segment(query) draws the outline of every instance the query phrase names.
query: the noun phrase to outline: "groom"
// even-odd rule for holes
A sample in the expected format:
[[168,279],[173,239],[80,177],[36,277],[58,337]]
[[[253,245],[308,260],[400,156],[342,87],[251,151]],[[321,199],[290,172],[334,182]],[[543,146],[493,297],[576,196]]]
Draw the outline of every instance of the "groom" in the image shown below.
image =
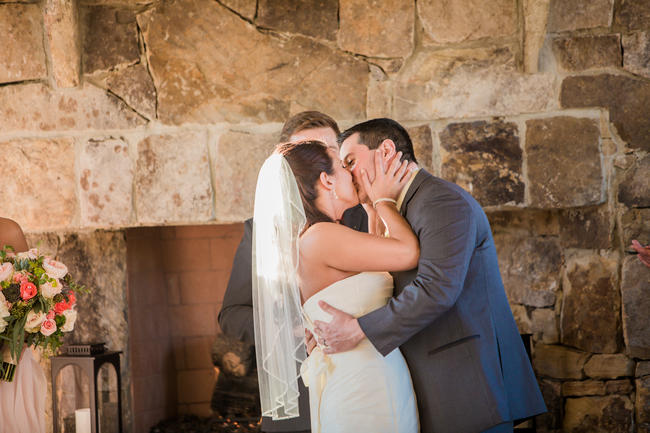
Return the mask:
[[[512,432],[514,422],[545,412],[546,408],[511,312],[499,272],[496,252],[489,223],[480,205],[462,188],[419,169],[400,195],[397,205],[419,238],[421,252],[418,267],[410,271],[394,273],[395,293],[387,305],[357,319],[321,301],[320,306],[334,317],[330,323],[316,322],[316,332],[321,342],[329,347],[325,353],[335,353],[350,350],[366,337],[384,357],[399,346],[408,363],[417,399],[422,433],[447,433]],[[339,136],[341,160],[352,173],[362,202],[369,202],[362,185],[361,174],[364,169],[372,182],[374,178],[374,158],[383,158],[388,164],[400,150],[405,160],[416,161],[411,140],[403,127],[391,119],[375,119],[353,126]]]

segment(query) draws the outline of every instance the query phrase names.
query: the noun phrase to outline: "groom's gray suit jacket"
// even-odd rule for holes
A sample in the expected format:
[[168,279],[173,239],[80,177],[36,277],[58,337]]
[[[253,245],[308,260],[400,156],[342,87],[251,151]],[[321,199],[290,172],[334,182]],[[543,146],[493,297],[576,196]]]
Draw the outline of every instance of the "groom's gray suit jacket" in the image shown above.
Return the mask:
[[530,417],[547,411],[510,308],[498,268],[497,256],[488,219],[480,206],[463,188],[420,170],[408,190],[400,210],[419,238],[421,252],[417,269],[393,274],[396,293],[387,305],[358,319],[361,328],[379,352],[385,355],[400,347],[409,367],[416,393],[422,433],[477,433],[501,423]]

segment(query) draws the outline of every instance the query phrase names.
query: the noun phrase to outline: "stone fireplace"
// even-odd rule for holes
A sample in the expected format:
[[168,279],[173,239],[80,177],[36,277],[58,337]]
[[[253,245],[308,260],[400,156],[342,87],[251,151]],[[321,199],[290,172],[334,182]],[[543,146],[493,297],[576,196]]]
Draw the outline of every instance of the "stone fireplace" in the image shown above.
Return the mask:
[[251,216],[257,170],[274,145],[284,120],[296,112],[311,108],[331,114],[344,127],[372,117],[391,116],[409,128],[421,166],[468,189],[485,208],[492,224],[503,278],[520,332],[532,334],[533,362],[550,412],[536,419],[538,432],[581,431],[650,432],[650,371],[649,272],[628,249],[631,238],[650,244],[650,115],[650,4],[645,0],[459,0],[444,10],[442,0],[387,1],[379,8],[357,0],[324,1],[216,0],[0,0],[0,206],[0,215],[16,220],[28,234],[29,242],[69,263],[72,273],[95,291],[79,300],[79,323],[74,339],[105,339],[109,348],[123,351],[124,415],[128,432],[143,432],[165,416],[181,413],[208,414],[211,389],[216,377],[207,349],[219,331],[216,316],[244,219]]

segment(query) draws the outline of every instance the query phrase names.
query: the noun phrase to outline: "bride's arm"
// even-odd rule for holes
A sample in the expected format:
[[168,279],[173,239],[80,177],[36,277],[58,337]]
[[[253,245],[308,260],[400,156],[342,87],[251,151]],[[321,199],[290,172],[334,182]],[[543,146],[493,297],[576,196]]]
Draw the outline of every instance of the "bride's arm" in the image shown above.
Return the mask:
[[374,235],[380,236],[384,236],[385,232],[385,228],[375,209],[369,204],[362,204],[363,207],[367,215],[368,221],[368,233]]
[[[375,179],[371,185],[366,175],[363,179],[366,191],[375,205],[374,210],[388,230],[389,236],[385,237],[369,233],[362,233],[337,224],[329,223],[319,223],[309,228],[302,237],[301,246],[303,252],[316,254],[327,266],[345,271],[355,272],[368,271],[398,271],[411,269],[417,266],[419,255],[419,245],[418,240],[408,223],[397,210],[394,200],[399,194],[410,178],[410,173],[406,173],[408,162],[400,163],[397,156],[386,171],[383,167],[381,161],[377,162]],[[369,231],[374,225],[374,220],[369,214]],[[390,199],[390,201],[378,199]]]
[[[416,268],[419,257],[419,247],[417,239],[404,219],[405,228],[388,225],[391,237],[384,237],[373,234],[359,232],[341,225],[332,223],[319,223],[311,227],[303,236],[301,242],[301,249],[303,253],[318,256],[326,266],[349,272],[378,271],[401,271]],[[379,215],[385,214],[389,220],[403,219],[391,202],[377,205]]]

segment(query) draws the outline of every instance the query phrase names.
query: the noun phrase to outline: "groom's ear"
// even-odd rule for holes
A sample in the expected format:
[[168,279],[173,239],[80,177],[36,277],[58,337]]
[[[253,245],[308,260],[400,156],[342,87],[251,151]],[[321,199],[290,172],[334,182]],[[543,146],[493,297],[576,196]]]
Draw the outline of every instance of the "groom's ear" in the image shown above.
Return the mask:
[[394,142],[390,139],[386,139],[382,141],[379,147],[380,153],[384,161],[388,161],[392,159],[396,154],[396,147]]

